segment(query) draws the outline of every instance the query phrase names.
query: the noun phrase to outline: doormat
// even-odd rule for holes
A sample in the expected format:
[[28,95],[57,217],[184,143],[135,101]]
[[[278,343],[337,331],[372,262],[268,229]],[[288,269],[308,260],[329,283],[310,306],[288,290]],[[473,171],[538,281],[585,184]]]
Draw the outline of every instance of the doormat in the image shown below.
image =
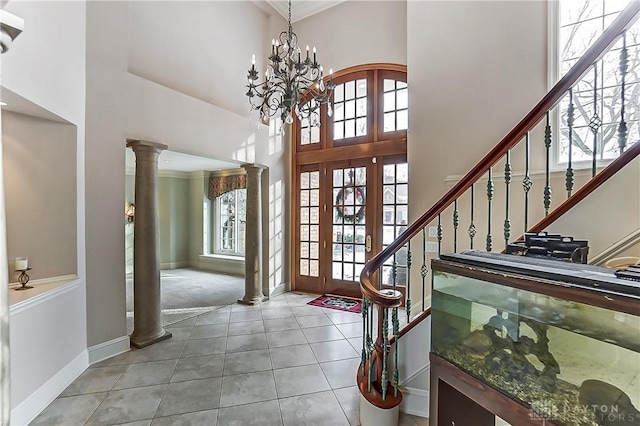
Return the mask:
[[362,305],[361,300],[349,298],[341,296],[337,296],[326,294],[306,303],[309,305],[332,309],[354,313],[361,313]]

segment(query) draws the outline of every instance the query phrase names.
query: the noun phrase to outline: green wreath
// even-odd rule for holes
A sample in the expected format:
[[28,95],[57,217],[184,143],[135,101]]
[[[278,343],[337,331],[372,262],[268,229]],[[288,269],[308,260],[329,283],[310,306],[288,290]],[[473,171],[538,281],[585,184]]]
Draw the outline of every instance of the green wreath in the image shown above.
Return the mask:
[[[346,223],[359,223],[365,217],[365,193],[362,187],[343,187],[337,194],[335,200],[336,211],[339,219]],[[352,191],[354,191],[355,200],[360,204],[358,210],[355,212],[355,206],[345,206],[354,208],[354,213],[352,214],[346,214],[344,203],[346,197],[350,195]]]

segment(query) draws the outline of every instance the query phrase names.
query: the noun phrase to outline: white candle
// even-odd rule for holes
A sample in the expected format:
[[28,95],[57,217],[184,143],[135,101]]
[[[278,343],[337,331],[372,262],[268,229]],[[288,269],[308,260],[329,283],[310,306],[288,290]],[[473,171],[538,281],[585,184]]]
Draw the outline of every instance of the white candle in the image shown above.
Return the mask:
[[15,270],[26,270],[28,267],[28,258],[16,258],[15,265]]

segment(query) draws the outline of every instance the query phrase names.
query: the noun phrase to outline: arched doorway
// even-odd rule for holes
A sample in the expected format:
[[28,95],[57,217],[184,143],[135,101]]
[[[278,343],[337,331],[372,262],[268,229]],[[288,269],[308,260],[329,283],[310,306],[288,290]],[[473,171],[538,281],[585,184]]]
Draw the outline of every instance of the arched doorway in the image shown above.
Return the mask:
[[[408,90],[406,80],[406,66],[390,64],[373,64],[350,68],[335,74],[334,81],[336,85],[331,106],[323,105],[318,116],[295,121],[293,129],[293,187],[295,191],[293,199],[292,265],[293,289],[308,292],[359,295],[359,275],[365,263],[395,239],[408,223],[408,169],[407,164]],[[383,267],[379,275],[382,285],[391,284],[393,279],[393,262],[397,263],[396,284],[404,285],[406,257],[401,251],[395,259]],[[318,119],[321,127],[311,125]]]

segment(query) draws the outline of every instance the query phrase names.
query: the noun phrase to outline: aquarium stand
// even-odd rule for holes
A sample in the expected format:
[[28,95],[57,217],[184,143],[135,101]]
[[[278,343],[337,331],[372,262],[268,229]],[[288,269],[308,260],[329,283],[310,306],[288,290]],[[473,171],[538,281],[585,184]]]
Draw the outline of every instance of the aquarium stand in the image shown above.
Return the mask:
[[430,356],[430,425],[435,426],[467,425],[482,426],[495,426],[495,415],[514,425],[556,426],[553,422],[547,419],[539,418],[528,408],[498,391],[455,366],[431,351]]

